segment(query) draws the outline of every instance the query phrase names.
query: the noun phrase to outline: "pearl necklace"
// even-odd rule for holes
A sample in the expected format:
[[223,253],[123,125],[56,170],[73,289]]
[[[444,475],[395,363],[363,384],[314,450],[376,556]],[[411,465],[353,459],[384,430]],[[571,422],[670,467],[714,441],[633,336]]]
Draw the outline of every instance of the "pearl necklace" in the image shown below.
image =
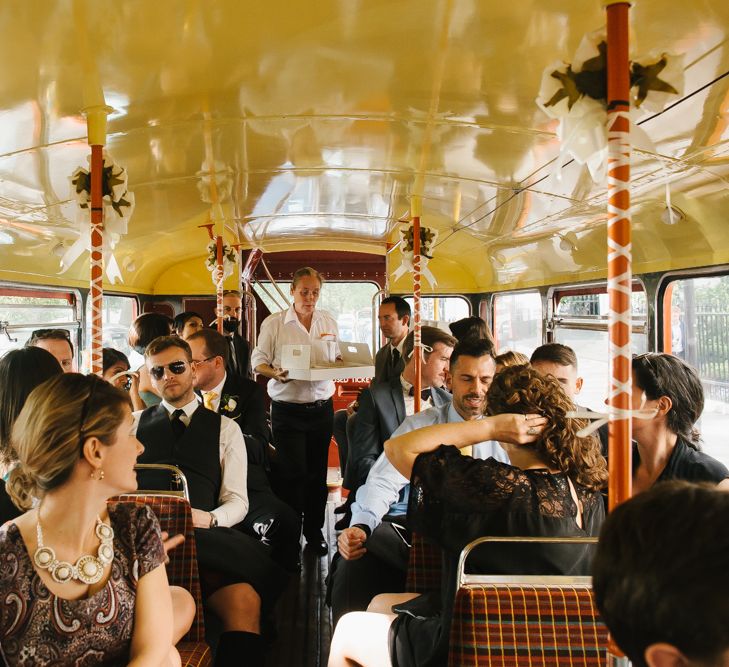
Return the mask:
[[96,519],[95,534],[101,540],[96,556],[86,554],[79,557],[74,566],[69,562],[57,560],[55,552],[51,547],[43,546],[43,536],[39,514],[37,524],[37,548],[34,554],[34,561],[37,567],[48,570],[53,580],[59,583],[67,583],[76,579],[88,585],[97,583],[101,579],[105,566],[113,560],[114,555],[113,544],[114,532],[111,526],[102,522],[98,515]]

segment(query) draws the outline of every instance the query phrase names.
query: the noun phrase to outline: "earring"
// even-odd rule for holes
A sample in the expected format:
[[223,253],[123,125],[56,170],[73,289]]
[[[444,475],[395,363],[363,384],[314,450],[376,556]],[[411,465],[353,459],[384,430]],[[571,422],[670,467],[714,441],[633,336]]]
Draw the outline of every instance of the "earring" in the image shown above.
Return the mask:
[[98,476],[96,476],[96,472],[94,469],[90,474],[90,478],[96,480],[103,480],[105,476],[103,469],[99,469],[98,474]]

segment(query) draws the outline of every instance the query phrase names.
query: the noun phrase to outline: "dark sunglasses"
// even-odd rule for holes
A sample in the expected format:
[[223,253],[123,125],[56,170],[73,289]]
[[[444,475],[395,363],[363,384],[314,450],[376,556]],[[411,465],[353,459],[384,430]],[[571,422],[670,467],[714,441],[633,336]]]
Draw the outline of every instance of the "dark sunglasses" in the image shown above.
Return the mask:
[[70,332],[65,329],[57,329],[49,328],[47,329],[36,329],[31,334],[31,340],[56,339],[63,338],[69,341],[71,340]]
[[169,369],[174,375],[180,375],[185,372],[187,365],[187,361],[179,360],[166,365],[159,366],[155,366],[150,369],[150,375],[156,380],[161,380],[165,374],[165,369]]

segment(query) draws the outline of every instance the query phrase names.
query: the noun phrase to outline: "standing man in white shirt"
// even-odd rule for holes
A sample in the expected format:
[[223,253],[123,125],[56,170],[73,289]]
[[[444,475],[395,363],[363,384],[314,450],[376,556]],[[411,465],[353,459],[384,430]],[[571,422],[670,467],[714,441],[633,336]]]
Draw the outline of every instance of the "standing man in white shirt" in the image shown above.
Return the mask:
[[298,512],[303,514],[303,532],[309,549],[323,556],[329,551],[322,532],[327,494],[326,484],[328,449],[332,434],[334,382],[330,380],[310,381],[290,380],[281,365],[282,347],[287,344],[302,344],[311,345],[313,361],[317,361],[323,347],[320,343],[338,340],[337,322],[328,312],[315,310],[324,278],[312,267],[303,267],[294,273],[291,288],[293,303],[287,310],[272,314],[262,322],[257,346],[251,356],[251,364],[255,372],[270,378],[267,387],[271,402],[271,421],[279,475],[279,487],[274,490]]
[[232,420],[203,407],[195,395],[193,385],[195,376],[189,344],[176,336],[163,336],[154,340],[145,351],[146,365],[154,388],[162,397],[161,404],[134,413],[136,435],[146,448],[137,461],[141,463],[164,463],[178,466],[187,477],[205,605],[222,620],[223,631],[220,640],[216,665],[235,665],[243,653],[248,657],[251,665],[263,664],[264,647],[260,635],[261,609],[270,610],[285,581],[283,571],[271,560],[265,547],[255,539],[231,528],[243,520],[248,510],[248,500],[246,488],[247,466],[246,446],[239,426]]

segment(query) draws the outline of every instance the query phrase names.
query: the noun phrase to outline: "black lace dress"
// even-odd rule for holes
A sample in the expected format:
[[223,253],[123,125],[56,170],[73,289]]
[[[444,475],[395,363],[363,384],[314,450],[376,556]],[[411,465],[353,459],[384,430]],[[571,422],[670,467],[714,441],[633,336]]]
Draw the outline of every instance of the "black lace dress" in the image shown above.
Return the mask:
[[[446,664],[450,623],[455,592],[458,556],[465,545],[480,536],[597,536],[604,516],[604,507],[600,493],[573,484],[583,510],[583,529],[576,524],[577,510],[566,474],[553,474],[544,469],[525,470],[491,459],[479,460],[462,455],[456,447],[442,446],[436,451],[418,456],[413,469],[408,515],[412,528],[437,542],[443,549],[443,583],[440,599],[434,604],[420,598],[402,606],[406,610],[392,624],[390,634],[390,654],[395,667],[433,667]],[[593,546],[553,545],[499,544],[479,547],[469,559],[469,571],[489,574],[589,575]]]

